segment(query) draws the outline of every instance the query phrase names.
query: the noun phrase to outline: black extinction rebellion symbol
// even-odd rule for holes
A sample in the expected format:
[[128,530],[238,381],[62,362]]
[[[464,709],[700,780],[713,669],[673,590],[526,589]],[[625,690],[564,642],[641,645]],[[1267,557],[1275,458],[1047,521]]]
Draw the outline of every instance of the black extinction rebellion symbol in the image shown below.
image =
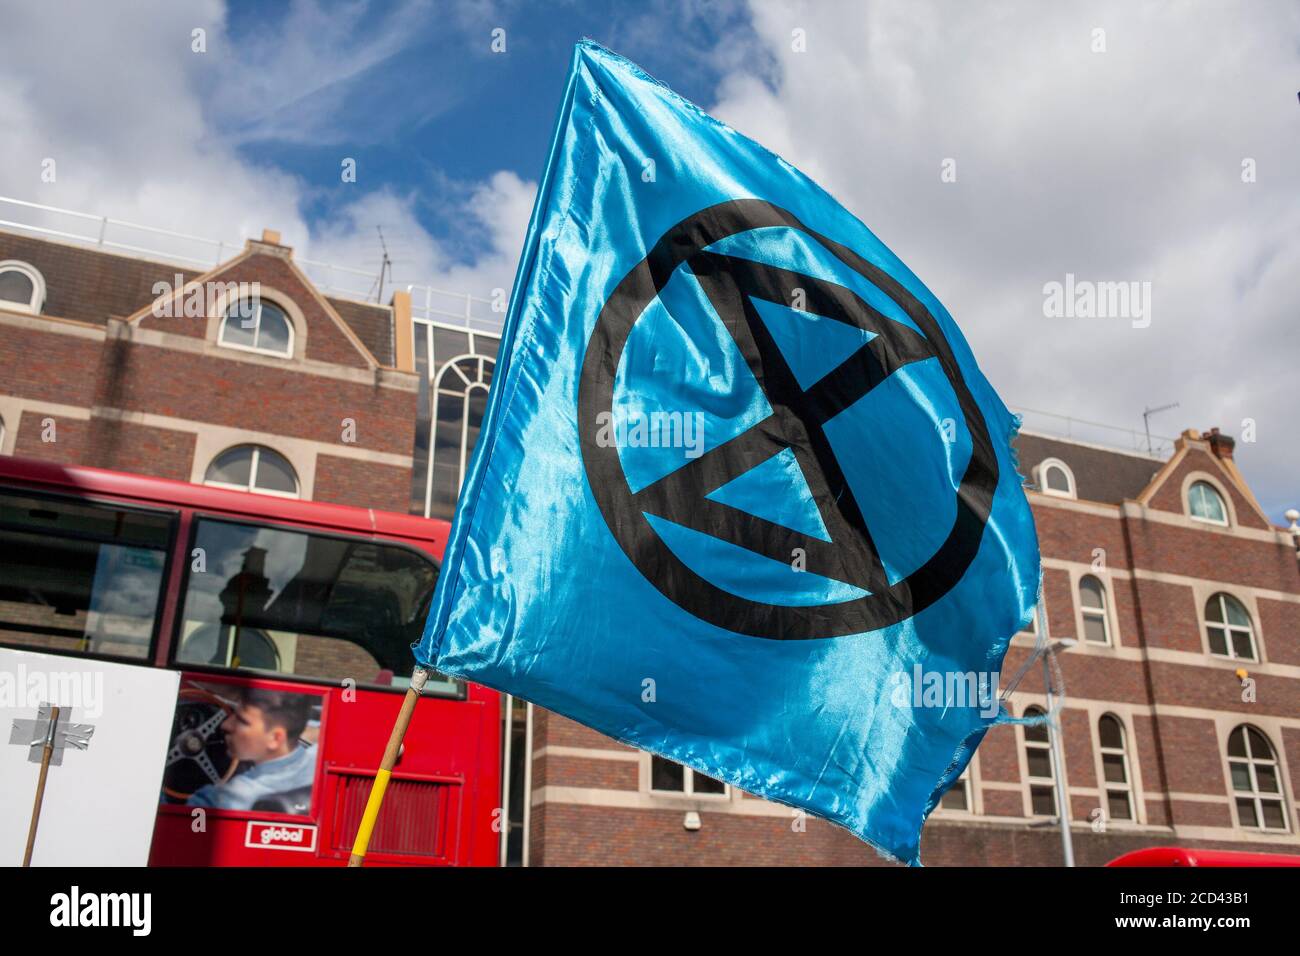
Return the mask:
[[[580,438],[587,479],[604,519],[618,543],[645,578],[685,612],[731,632],[767,639],[819,639],[863,633],[898,623],[935,603],[960,580],[978,551],[998,480],[998,464],[985,422],[936,320],[925,306],[892,277],[845,246],[809,230],[790,213],[762,200],[745,198],[703,209],[669,230],[617,286],[602,309],[585,353],[578,395]],[[617,448],[597,441],[600,413],[612,411],[617,368],[633,326],[682,263],[694,274],[765,394],[772,411],[767,418],[634,493],[625,477]],[[867,524],[822,426],[905,365],[931,358],[938,360],[959,402],[972,445],[971,457],[956,493],[956,514],[951,530],[936,552],[919,569],[891,585]],[[856,586],[870,593],[838,603],[799,607],[751,600],[723,590],[684,564],[655,532],[644,515],[654,515],[789,565],[797,547],[806,555],[806,571]],[[726,236],[773,225],[801,231],[890,297],[923,333],[883,316],[846,287],[793,271],[705,250]],[[788,305],[797,289],[803,289],[806,311],[874,333],[874,337],[806,390],[800,387],[750,297]],[[788,448],[794,453],[832,541],[810,537],[705,496]],[[873,443],[869,434],[861,436],[869,453]],[[917,465],[900,460],[900,469]]]

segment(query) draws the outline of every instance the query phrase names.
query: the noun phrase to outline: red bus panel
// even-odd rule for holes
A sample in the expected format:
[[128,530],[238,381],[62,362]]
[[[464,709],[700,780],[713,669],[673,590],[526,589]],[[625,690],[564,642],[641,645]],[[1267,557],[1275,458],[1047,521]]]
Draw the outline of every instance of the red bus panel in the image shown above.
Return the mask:
[[[94,588],[113,588],[104,567],[140,565],[161,583],[151,642],[144,631],[105,644],[27,615],[8,629],[0,618],[0,643],[57,654],[99,649],[98,656],[181,671],[181,688],[150,858],[152,865],[343,865],[347,861],[369,790],[413,665],[408,643],[419,634],[450,526],[443,521],[14,458],[0,458],[0,493],[10,505],[0,532],[23,541],[39,540],[30,525],[45,521],[53,551],[17,559],[27,587],[41,575],[58,578],[61,527],[93,569]],[[415,710],[370,846],[366,865],[495,865],[499,857],[501,696],[486,687],[435,679]],[[35,609],[59,606],[64,615],[85,599],[87,571],[52,598],[37,594]],[[0,595],[0,615],[16,608],[15,595]],[[143,528],[133,541],[119,532],[133,521]],[[23,570],[22,559],[46,565]]]

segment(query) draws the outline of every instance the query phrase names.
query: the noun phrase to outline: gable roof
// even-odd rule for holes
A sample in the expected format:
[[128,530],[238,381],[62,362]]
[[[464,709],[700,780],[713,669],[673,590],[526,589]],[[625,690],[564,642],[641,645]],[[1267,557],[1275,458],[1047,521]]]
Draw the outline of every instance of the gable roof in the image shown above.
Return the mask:
[[1131,453],[1039,434],[1021,430],[1014,444],[1019,456],[1019,472],[1027,478],[1027,487],[1037,490],[1033,469],[1044,460],[1055,457],[1067,465],[1074,476],[1076,493],[1079,499],[1117,505],[1128,499],[1138,499],[1164,463],[1160,460],[1141,453]]
[[[156,298],[152,288],[160,281],[174,287],[176,274],[181,274],[183,285],[222,272],[248,251],[237,252],[211,270],[199,270],[79,245],[0,230],[0,260],[12,259],[26,262],[39,270],[45,280],[47,295],[42,315],[104,325],[110,317],[134,317],[150,307]],[[346,333],[359,342],[378,365],[394,365],[393,311],[385,306],[323,296],[295,266],[294,270],[315,296],[323,300],[346,328]]]

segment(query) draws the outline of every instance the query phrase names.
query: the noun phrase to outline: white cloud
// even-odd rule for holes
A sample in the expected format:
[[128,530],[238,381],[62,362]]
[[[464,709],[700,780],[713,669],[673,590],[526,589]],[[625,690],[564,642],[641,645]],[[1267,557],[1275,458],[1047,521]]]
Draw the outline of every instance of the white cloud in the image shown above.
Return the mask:
[[[421,197],[357,186],[358,200],[342,205],[326,224],[313,229],[303,211],[320,189],[276,167],[248,161],[237,147],[255,138],[295,140],[336,137],[338,118],[328,115],[329,92],[397,54],[414,36],[408,27],[424,8],[418,0],[386,12],[358,2],[326,11],[310,0],[297,1],[274,28],[235,48],[227,34],[225,5],[217,0],[182,5],[163,1],[122,8],[104,4],[23,4],[8,11],[0,45],[0,195],[228,242],[223,251],[266,228],[276,228],[300,256],[379,272],[380,249],[376,226],[382,226],[395,262],[392,286],[418,283],[488,297],[496,287],[509,287],[536,187],[505,171],[473,185],[439,182],[439,198],[479,240],[468,262],[460,257],[461,244],[433,238],[415,215]],[[107,237],[173,254],[216,259],[218,248],[111,226]],[[100,227],[93,221],[0,206],[0,216],[94,237]],[[490,13],[492,4],[466,0],[447,13],[453,26]],[[193,52],[190,41],[195,28],[205,29],[207,53]],[[339,274],[339,284],[365,291],[366,280]],[[41,180],[46,158],[55,160],[55,182]]]
[[[1244,417],[1258,422],[1258,444],[1238,444],[1238,459],[1273,518],[1299,501],[1300,444],[1292,433],[1296,362],[1300,355],[1295,276],[1300,275],[1300,198],[1295,160],[1300,142],[1295,83],[1300,7],[1260,3],[1249,11],[1219,5],[1091,4],[1085,8],[1037,3],[976,4],[909,2],[753,4],[755,32],[778,69],[739,67],[724,80],[711,112],[778,152],[822,183],[900,255],[953,313],[996,387],[1008,402],[1141,429],[1143,407],[1179,400],[1182,406],[1153,420],[1156,432],[1215,426],[1239,435]],[[1124,320],[1044,319],[1042,287],[1070,272],[1094,281],[1151,281],[1152,326],[1137,330]],[[957,160],[957,183],[939,181],[944,158]],[[1258,182],[1240,181],[1244,157],[1257,160]],[[807,53],[791,51],[791,30],[806,30]],[[1105,29],[1106,53],[1092,53],[1093,28]]]
[[[1300,274],[1300,191],[1297,187],[1296,47],[1300,10],[1293,4],[1171,6],[1124,3],[1078,8],[1036,3],[983,4],[878,2],[755,4],[750,28],[725,27],[711,49],[688,36],[719,9],[684,3],[662,37],[724,73],[712,111],[820,180],[901,256],[954,313],[995,385],[1011,403],[1140,428],[1142,407],[1178,400],[1182,406],[1155,419],[1157,431],[1215,425],[1239,434],[1244,417],[1257,420],[1259,443],[1238,446],[1238,459],[1274,518],[1299,500],[1300,445],[1290,431],[1300,341],[1295,276]],[[301,255],[379,271],[378,223],[394,259],[394,284],[420,283],[483,296],[510,285],[536,186],[504,171],[475,184],[440,182],[416,196],[358,183],[358,198],[313,232],[304,211],[322,198],[318,187],[240,154],[238,144],[265,137],[335,141],[348,118],[324,108],[348,82],[401,56],[408,17],[367,18],[362,4],[322,21],[318,4],[301,0],[259,40],[232,51],[220,0],[130,5],[48,3],[10,6],[0,38],[0,194],[230,240],[276,227]],[[1153,324],[1043,318],[1042,286],[1068,272],[1087,279],[1153,282]],[[483,24],[492,3],[457,3],[439,28]],[[458,228],[450,237],[430,235],[415,212],[430,201]],[[627,35],[654,43],[653,17],[628,21]],[[208,30],[208,54],[191,52],[191,30]],[[940,183],[940,162],[957,159],[958,182]],[[1240,182],[1242,158],[1257,161],[1258,183]],[[40,181],[45,158],[57,161],[57,182]],[[1096,27],[1106,30],[1107,53],[1090,51]],[[807,53],[790,50],[795,27],[806,31]],[[421,100],[421,116],[439,104]]]
[[537,185],[524,181],[512,172],[502,171],[469,188],[459,199],[453,190],[442,194],[448,206],[441,213],[475,236],[473,255],[469,261],[458,259],[453,249],[463,244],[434,239],[413,212],[422,201],[416,195],[401,195],[389,190],[376,191],[347,206],[313,236],[305,255],[327,262],[356,264],[378,276],[382,255],[377,227],[382,227],[384,240],[393,264],[390,288],[414,284],[491,300],[495,289],[510,290]]

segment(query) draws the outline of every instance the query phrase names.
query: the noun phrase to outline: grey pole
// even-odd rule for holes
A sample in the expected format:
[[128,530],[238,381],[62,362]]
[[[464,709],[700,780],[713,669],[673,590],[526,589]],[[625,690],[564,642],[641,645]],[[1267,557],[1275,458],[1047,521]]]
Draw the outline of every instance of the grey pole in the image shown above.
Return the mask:
[[1060,739],[1060,728],[1056,718],[1052,716],[1053,708],[1053,697],[1051,686],[1050,656],[1058,651],[1060,647],[1052,645],[1045,604],[1039,601],[1039,625],[1042,629],[1044,648],[1043,656],[1044,686],[1047,704],[1049,741],[1056,776],[1055,786],[1059,825],[1061,830],[1064,866],[1075,867],[1073,847],[1067,807],[1067,796],[1064,775],[1064,762]]

